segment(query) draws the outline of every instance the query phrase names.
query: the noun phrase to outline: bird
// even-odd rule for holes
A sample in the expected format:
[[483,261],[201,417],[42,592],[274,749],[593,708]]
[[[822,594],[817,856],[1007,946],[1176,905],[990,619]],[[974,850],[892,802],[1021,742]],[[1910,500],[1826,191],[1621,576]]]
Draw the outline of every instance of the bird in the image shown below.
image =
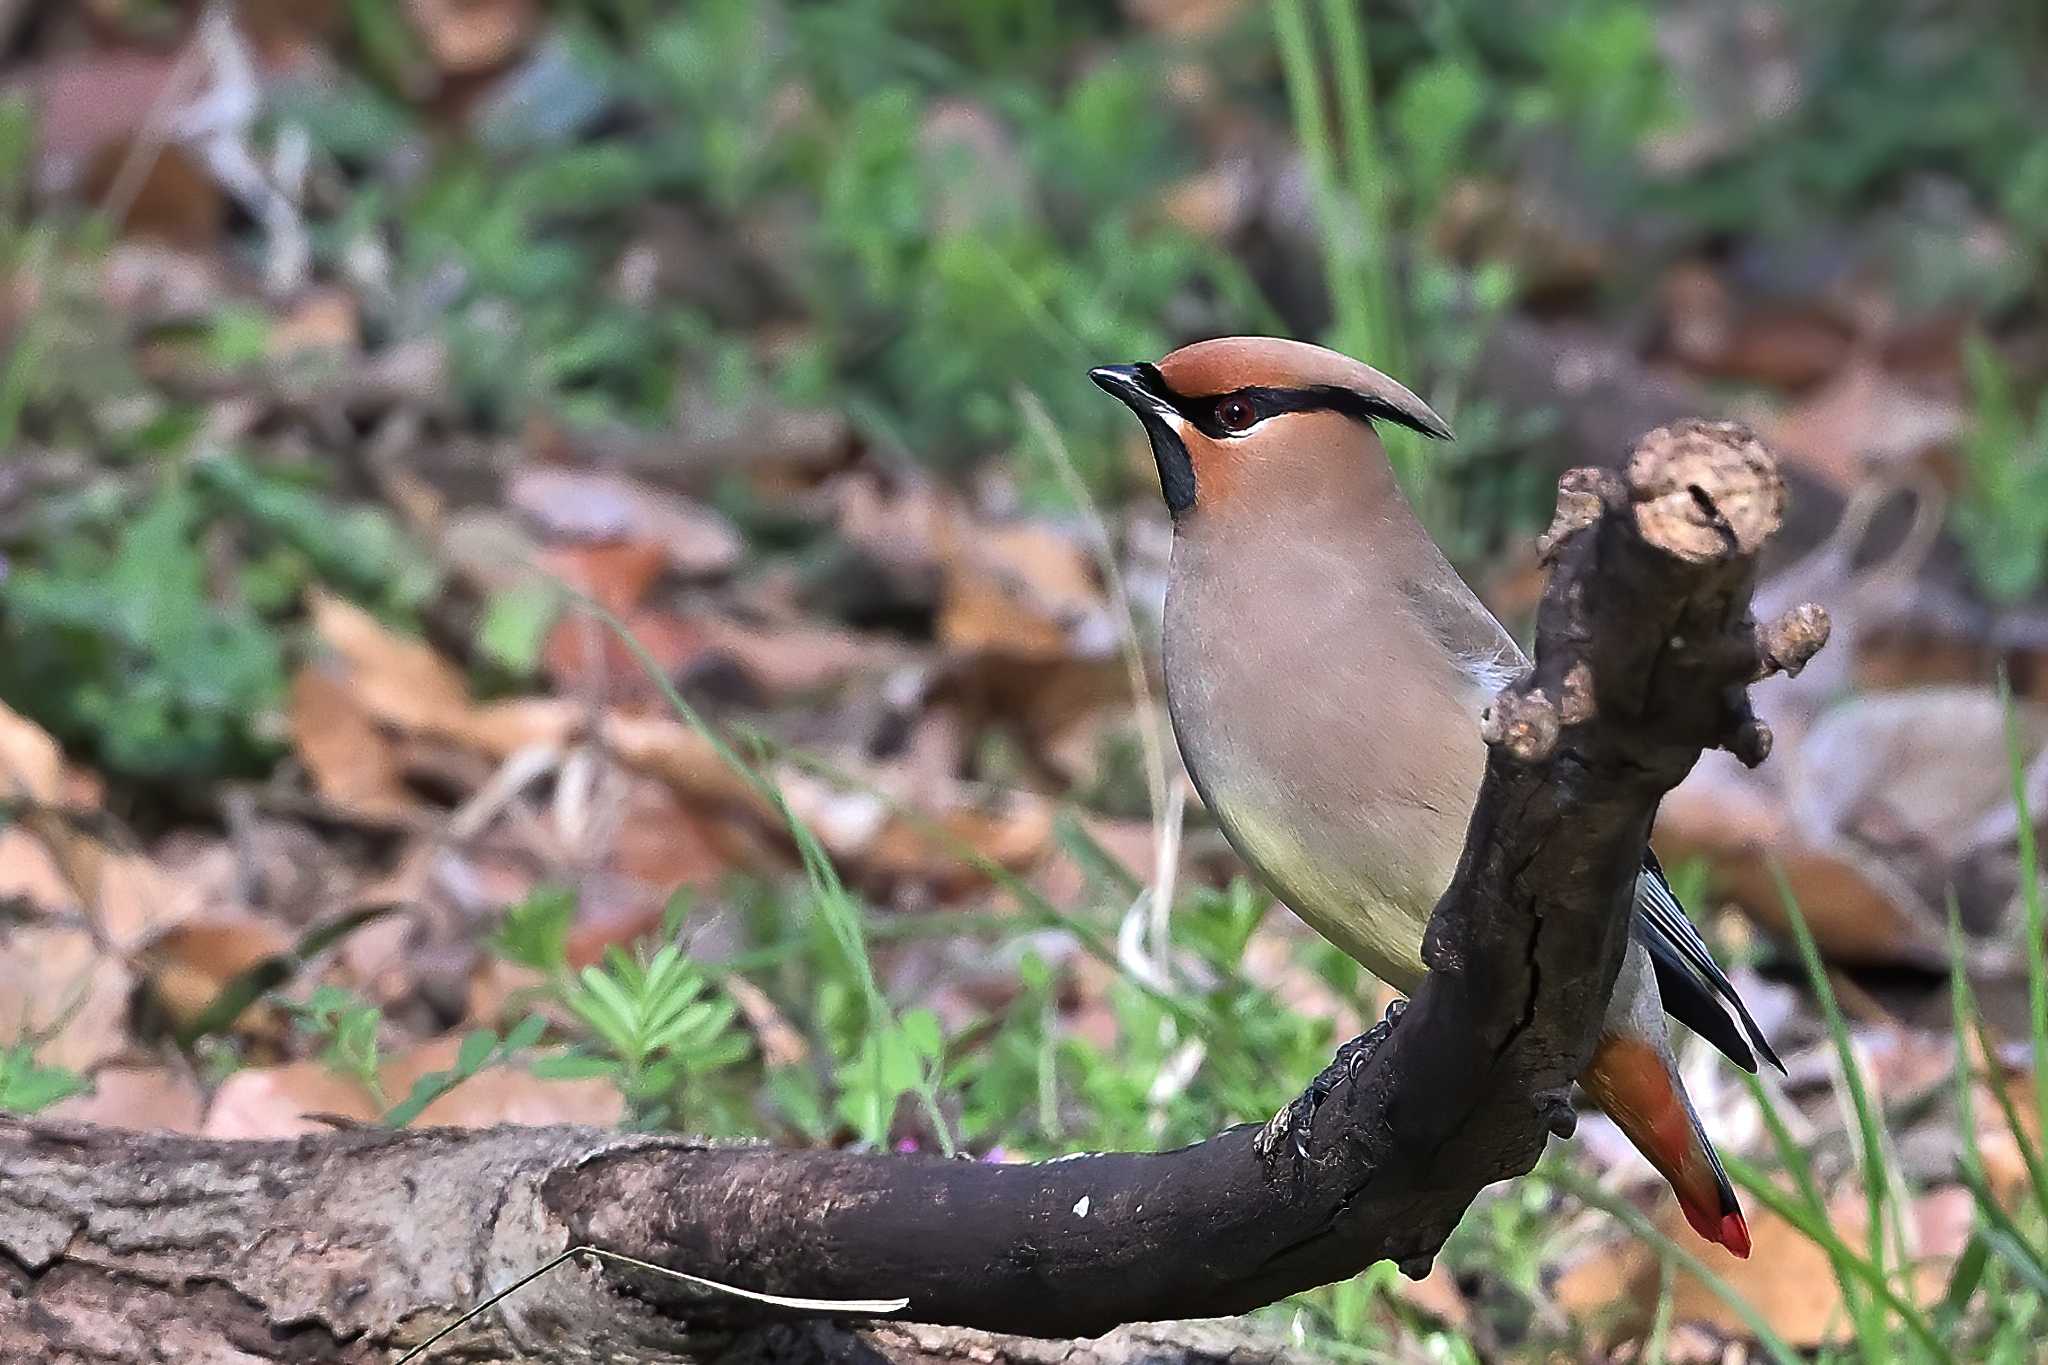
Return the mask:
[[[1487,757],[1479,718],[1498,690],[1529,666],[1523,651],[1447,561],[1403,494],[1376,428],[1385,423],[1448,441],[1452,431],[1415,393],[1359,360],[1310,343],[1271,337],[1227,337],[1188,344],[1156,362],[1097,366],[1089,378],[1135,413],[1146,434],[1174,529],[1162,625],[1162,662],[1169,716],[1189,776],[1224,837],[1267,889],[1324,937],[1396,990],[1411,994],[1423,977],[1422,943],[1429,915],[1454,874]],[[1682,1084],[1666,1022],[1667,1013],[1751,1073],[1758,1055],[1784,1068],[1646,848],[1623,962],[1581,1087],[1669,1183],[1694,1231],[1746,1259],[1751,1239],[1738,1199]]]

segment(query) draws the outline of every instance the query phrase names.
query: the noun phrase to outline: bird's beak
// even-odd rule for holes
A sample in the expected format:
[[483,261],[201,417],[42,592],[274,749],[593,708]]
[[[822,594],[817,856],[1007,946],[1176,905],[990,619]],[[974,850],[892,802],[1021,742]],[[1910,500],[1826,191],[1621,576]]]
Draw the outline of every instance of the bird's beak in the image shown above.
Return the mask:
[[1168,418],[1178,415],[1162,391],[1163,387],[1156,369],[1148,364],[1099,366],[1091,370],[1088,375],[1096,385],[1129,407],[1143,420],[1149,418]]
[[1162,493],[1175,518],[1192,506],[1196,495],[1196,480],[1187,446],[1180,430],[1184,423],[1168,392],[1164,378],[1154,365],[1139,364],[1102,366],[1089,371],[1090,380],[1134,411],[1146,430],[1160,478]]

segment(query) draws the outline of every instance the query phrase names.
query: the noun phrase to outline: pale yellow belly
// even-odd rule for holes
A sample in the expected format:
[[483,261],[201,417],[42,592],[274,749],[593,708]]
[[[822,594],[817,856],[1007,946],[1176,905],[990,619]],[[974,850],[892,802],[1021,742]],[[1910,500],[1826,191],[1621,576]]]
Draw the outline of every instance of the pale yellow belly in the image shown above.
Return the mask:
[[1385,878],[1373,875],[1358,859],[1333,857],[1333,850],[1312,848],[1296,831],[1252,817],[1225,799],[1214,812],[1233,846],[1269,887],[1313,929],[1395,989],[1411,993],[1423,975],[1421,948],[1425,925],[1436,896],[1404,884],[1396,860],[1384,860],[1382,868],[1397,875]]

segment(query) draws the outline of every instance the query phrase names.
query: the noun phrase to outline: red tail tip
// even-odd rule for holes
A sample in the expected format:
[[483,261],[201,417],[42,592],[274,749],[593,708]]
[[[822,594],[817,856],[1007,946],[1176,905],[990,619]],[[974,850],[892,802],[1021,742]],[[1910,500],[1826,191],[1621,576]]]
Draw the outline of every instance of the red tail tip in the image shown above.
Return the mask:
[[1705,1240],[1724,1246],[1731,1254],[1740,1259],[1747,1259],[1751,1252],[1751,1238],[1743,1216],[1739,1211],[1724,1213],[1713,1212],[1681,1200],[1681,1208],[1693,1230]]

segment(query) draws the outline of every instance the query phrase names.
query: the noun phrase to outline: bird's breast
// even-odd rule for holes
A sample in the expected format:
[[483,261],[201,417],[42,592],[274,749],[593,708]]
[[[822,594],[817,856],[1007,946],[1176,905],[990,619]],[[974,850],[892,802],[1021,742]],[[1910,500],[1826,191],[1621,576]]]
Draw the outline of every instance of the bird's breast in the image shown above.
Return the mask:
[[1430,912],[1454,870],[1485,757],[1469,695],[1432,674],[1428,641],[1404,635],[1404,618],[1366,590],[1330,584],[1277,592],[1210,574],[1188,574],[1178,562],[1168,593],[1164,645],[1169,710],[1184,760],[1206,805],[1237,852],[1283,901],[1328,940],[1398,989],[1412,989],[1422,976],[1421,939]]

